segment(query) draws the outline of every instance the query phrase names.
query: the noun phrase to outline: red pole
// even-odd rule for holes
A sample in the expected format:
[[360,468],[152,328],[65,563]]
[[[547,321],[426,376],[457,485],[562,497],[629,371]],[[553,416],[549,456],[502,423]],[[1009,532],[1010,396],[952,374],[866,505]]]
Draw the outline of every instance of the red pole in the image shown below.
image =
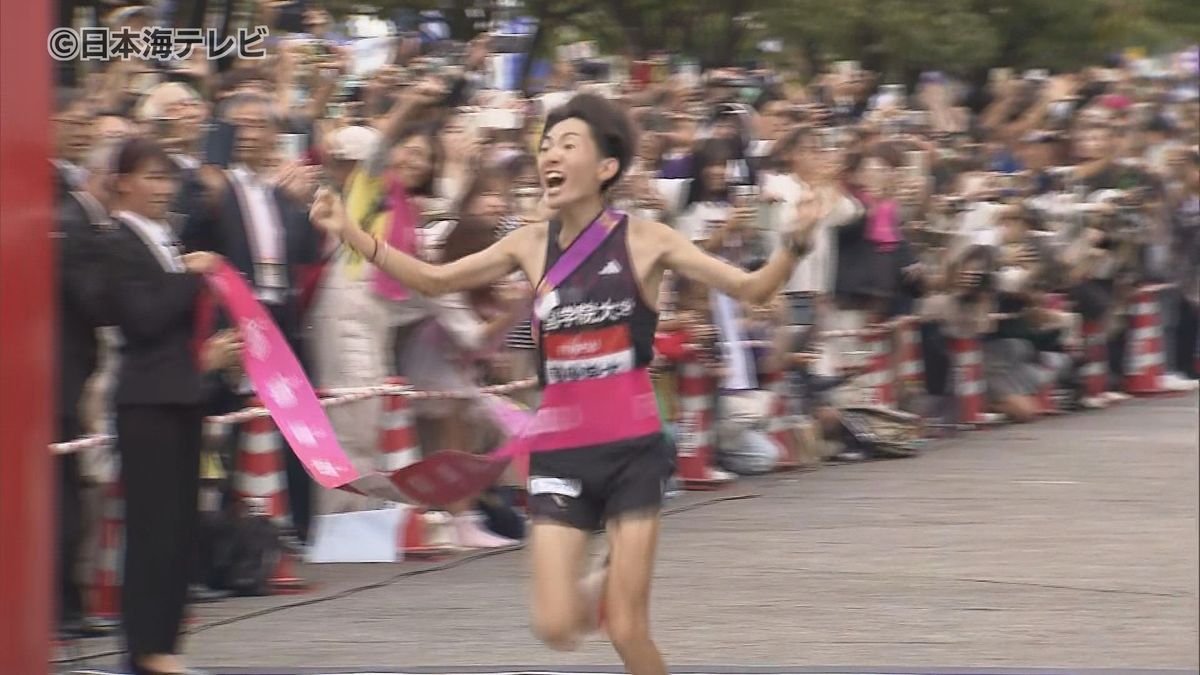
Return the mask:
[[54,369],[56,275],[50,235],[53,215],[50,165],[52,64],[47,52],[51,5],[41,0],[0,3],[0,42],[5,46],[0,65],[0,243],[0,531],[6,544],[0,562],[0,673],[46,674],[50,660],[52,541],[55,525],[51,456],[46,448],[52,439],[52,376]]

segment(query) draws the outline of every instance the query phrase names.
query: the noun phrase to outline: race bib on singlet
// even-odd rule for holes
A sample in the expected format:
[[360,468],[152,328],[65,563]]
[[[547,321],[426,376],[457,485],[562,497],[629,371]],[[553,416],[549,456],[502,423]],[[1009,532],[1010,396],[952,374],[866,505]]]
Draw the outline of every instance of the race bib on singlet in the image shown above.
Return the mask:
[[627,324],[621,324],[603,328],[550,334],[545,336],[546,379],[549,384],[605,377],[632,370],[634,366],[635,355]]

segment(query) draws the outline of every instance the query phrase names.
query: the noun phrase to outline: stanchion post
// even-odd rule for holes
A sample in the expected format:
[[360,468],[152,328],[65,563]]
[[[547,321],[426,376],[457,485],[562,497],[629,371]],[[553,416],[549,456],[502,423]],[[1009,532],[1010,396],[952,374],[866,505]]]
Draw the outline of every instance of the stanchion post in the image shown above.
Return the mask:
[[731,482],[732,478],[723,472],[717,472],[712,465],[714,452],[714,380],[694,353],[679,364],[679,401],[680,417],[677,438],[678,453],[676,474],[685,488],[691,490],[710,490],[719,488]]

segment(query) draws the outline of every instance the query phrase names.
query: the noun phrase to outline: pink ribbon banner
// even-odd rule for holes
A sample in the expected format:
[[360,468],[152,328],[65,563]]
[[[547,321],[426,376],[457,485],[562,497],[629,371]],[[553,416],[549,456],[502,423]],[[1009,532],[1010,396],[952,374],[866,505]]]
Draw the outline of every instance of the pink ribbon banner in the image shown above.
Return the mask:
[[614,442],[659,431],[657,408],[647,372],[640,370],[600,379],[554,385],[545,389],[542,407],[534,413],[497,397],[484,397],[483,403],[509,438],[506,444],[485,457],[454,450],[440,450],[409,466],[389,474],[358,471],[342,449],[315,391],[277,326],[235,269],[224,262],[206,277],[207,285],[238,326],[244,343],[243,364],[254,389],[285,439],[310,476],[325,489],[341,489],[391,500],[440,507],[476,496],[498,479],[512,460],[525,466],[529,453]]
[[239,273],[225,261],[216,270],[206,275],[207,285],[232,317],[239,329],[244,343],[243,364],[258,396],[295,453],[313,479],[324,488],[339,488],[362,477],[341,447],[321,404],[300,364],[273,320],[255,297]]
[[[340,445],[330,422],[311,384],[290,347],[270,316],[258,301],[240,274],[225,261],[216,270],[206,275],[208,286],[239,328],[244,343],[243,364],[255,391],[293,452],[301,461],[309,475],[323,488],[344,490],[391,500],[439,507],[474,496],[493,483],[507,466],[509,459],[474,455],[452,450],[436,452],[427,458],[390,474],[358,471]],[[520,432],[514,427],[521,418],[519,411],[510,411],[504,427],[512,435]]]

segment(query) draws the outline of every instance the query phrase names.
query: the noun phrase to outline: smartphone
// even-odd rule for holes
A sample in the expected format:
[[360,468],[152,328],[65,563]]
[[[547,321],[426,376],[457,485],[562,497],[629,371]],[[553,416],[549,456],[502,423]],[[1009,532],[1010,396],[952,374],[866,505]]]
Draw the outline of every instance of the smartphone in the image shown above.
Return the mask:
[[904,85],[900,84],[885,84],[880,87],[880,92],[878,105],[881,107],[888,105],[899,108],[905,107],[906,103],[906,90]]
[[306,138],[304,134],[289,133],[281,133],[278,137],[278,148],[282,161],[285,163],[297,162],[303,159],[306,149]]
[[217,120],[210,125],[204,144],[204,158],[205,164],[227,168],[232,161],[237,127],[224,120]]
[[736,205],[751,205],[759,193],[758,185],[739,184],[731,186],[730,192],[733,200]]

